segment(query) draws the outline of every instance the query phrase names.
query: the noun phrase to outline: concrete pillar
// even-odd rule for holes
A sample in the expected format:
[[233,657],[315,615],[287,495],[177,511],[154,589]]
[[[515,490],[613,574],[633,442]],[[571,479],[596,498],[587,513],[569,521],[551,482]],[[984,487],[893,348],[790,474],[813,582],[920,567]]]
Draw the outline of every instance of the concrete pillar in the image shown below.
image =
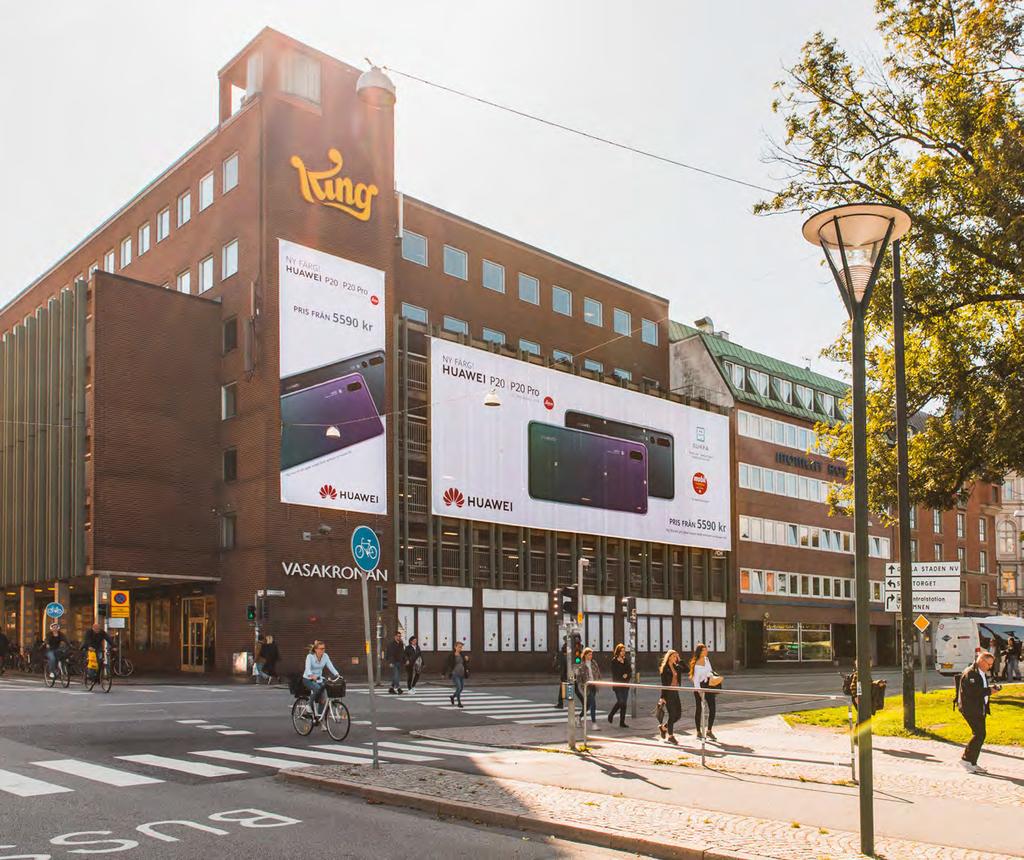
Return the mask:
[[[94,578],[94,594],[93,619],[99,620],[105,631],[108,627],[107,620],[109,616],[110,594],[112,585],[110,576],[105,574],[97,574]],[[100,619],[99,610],[100,604],[105,604],[107,608],[107,615]]]
[[28,650],[39,636],[39,621],[36,604],[36,594],[31,586],[19,586],[18,591],[20,625],[18,633],[18,643],[22,650]]

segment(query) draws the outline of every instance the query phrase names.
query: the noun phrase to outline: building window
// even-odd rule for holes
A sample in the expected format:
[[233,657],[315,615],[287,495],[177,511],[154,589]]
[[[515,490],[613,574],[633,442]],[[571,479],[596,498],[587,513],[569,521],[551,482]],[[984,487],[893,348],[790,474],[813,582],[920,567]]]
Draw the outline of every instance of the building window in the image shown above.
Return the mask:
[[428,323],[429,315],[426,309],[412,304],[403,302],[401,306],[401,316],[406,319],[426,325]]
[[641,333],[643,342],[653,346],[657,346],[659,341],[658,334],[658,327],[657,323],[646,319],[642,319]]
[[1017,543],[1017,531],[1013,521],[1005,520],[998,525],[998,551],[1000,555],[1012,557],[1016,555]]
[[236,152],[223,161],[222,180],[222,194],[225,194],[237,186],[239,178],[239,158]]
[[627,336],[631,336],[632,332],[631,321],[631,314],[628,312],[619,308],[613,308],[613,329],[616,334]]
[[214,174],[210,172],[200,179],[199,186],[199,211],[202,211],[209,207],[214,202]]
[[792,384],[790,381],[774,377],[772,381],[777,399],[786,404],[792,404]]
[[632,381],[632,374],[630,371],[620,368],[613,368],[613,375],[618,379],[627,381]]
[[228,448],[223,453],[223,480],[228,482],[237,480],[237,449],[233,448]]
[[932,515],[933,531],[937,533],[942,533],[942,524],[941,513],[937,510],[933,510]]
[[281,87],[284,92],[303,98],[315,103],[320,104],[320,93],[321,75],[320,64],[315,58],[297,51],[293,51],[285,57],[282,69],[281,80]]
[[238,342],[238,328],[237,317],[233,316],[223,321],[222,326],[222,353],[226,354],[237,348]]
[[120,268],[123,269],[129,265],[132,260],[132,239],[129,237],[125,237],[120,244]]
[[139,227],[138,232],[138,255],[141,256],[149,251],[151,243],[150,238],[150,224],[147,222]]
[[957,513],[956,518],[957,538],[962,540],[965,536],[966,525],[964,513]]
[[428,245],[426,237],[406,230],[403,232],[402,243],[402,255],[404,259],[422,266],[428,266]]
[[238,272],[238,239],[231,241],[224,246],[222,252],[222,281]]
[[506,337],[504,333],[500,331],[484,327],[482,333],[482,339],[486,342],[500,345],[504,345],[506,341]]
[[1001,593],[1008,596],[1013,596],[1017,594],[1017,583],[1015,574],[1013,568],[1002,568],[1000,571],[1000,583]]
[[222,420],[229,419],[237,414],[237,383],[222,384]]
[[179,292],[191,294],[191,277],[190,270],[183,271],[177,275],[177,288]]
[[987,551],[981,549],[979,556],[979,574],[988,574],[988,563]]
[[519,341],[519,348],[521,351],[532,355],[539,356],[541,353],[540,345],[534,342],[521,338]]
[[957,547],[957,554],[958,560],[961,566],[961,572],[966,571],[966,551],[965,547]]
[[157,230],[156,232],[157,242],[164,240],[169,235],[170,227],[170,209],[167,207],[159,212],[156,218],[156,224]]
[[917,529],[917,519],[916,508],[912,505],[909,510],[909,525],[911,529]]
[[754,391],[761,396],[767,396],[768,392],[769,380],[768,374],[748,368],[747,373],[749,382]]
[[599,301],[585,296],[584,301],[584,321],[589,324],[600,327],[603,326],[603,304]]
[[482,283],[485,288],[496,292],[505,293],[505,283],[504,278],[505,272],[504,267],[499,264],[487,260],[483,260],[482,265]]
[[539,306],[539,280],[536,278],[523,273],[518,273],[518,288],[520,300]]
[[813,401],[813,390],[809,387],[797,384],[795,387],[795,391],[798,403],[798,405],[808,410],[812,409]]
[[207,291],[213,287],[214,283],[214,261],[212,255],[200,261],[198,269],[199,275],[199,292],[202,293]]
[[466,252],[444,244],[443,251],[443,267],[445,273],[454,277],[464,280],[468,280],[468,256]]
[[187,191],[179,196],[177,203],[177,226],[180,227],[189,221],[191,217],[191,192]]
[[741,391],[745,390],[746,369],[742,366],[729,362],[723,362],[724,368],[728,374],[734,387]]
[[443,329],[449,332],[462,335],[469,335],[469,327],[468,322],[451,316],[444,316],[443,321]]
[[586,358],[583,363],[583,369],[589,371],[599,374],[603,374],[603,363],[594,359]]
[[557,364],[561,364],[572,365],[573,361],[573,354],[563,350],[554,349],[552,353],[553,361]]
[[552,286],[552,308],[554,312],[568,316],[572,316],[572,293],[568,290],[559,286]]
[[979,517],[979,539],[983,542],[987,540],[987,525],[985,517]]
[[934,561],[942,561],[943,552],[942,543],[934,543],[933,546]]
[[233,513],[224,513],[221,517],[220,540],[220,550],[231,550],[235,548],[236,542],[236,515]]
[[918,561],[918,543],[916,539],[911,539],[910,544],[910,549],[911,561],[914,562]]
[[90,265],[88,275],[91,280],[92,277],[99,268],[98,264],[95,263]]
[[981,606],[987,606],[990,604],[990,589],[988,583],[981,583],[980,588]]

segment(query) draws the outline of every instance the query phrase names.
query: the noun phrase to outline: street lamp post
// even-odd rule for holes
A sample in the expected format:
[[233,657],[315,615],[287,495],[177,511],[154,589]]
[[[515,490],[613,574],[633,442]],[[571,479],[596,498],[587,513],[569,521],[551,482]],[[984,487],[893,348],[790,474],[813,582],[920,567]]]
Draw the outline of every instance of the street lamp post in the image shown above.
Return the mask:
[[[899,208],[875,204],[853,204],[835,207],[816,214],[803,223],[803,235],[808,241],[821,247],[852,321],[853,439],[856,611],[856,649],[858,693],[857,729],[859,775],[861,852],[874,857],[873,789],[871,728],[872,696],[869,602],[868,495],[867,478],[865,316],[888,243],[902,236],[910,226],[910,218]],[[906,612],[909,601],[903,601]]]

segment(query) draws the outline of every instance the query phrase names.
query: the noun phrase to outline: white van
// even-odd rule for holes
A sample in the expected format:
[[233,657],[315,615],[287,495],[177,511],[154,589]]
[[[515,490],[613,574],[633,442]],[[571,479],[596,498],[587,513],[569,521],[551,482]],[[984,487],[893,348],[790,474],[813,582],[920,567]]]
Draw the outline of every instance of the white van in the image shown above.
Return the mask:
[[936,669],[940,674],[950,676],[957,675],[974,661],[976,652],[982,645],[983,638],[989,648],[1002,647],[991,643],[993,636],[1004,643],[1009,633],[1013,632],[1017,639],[1024,641],[1024,618],[1009,616],[990,616],[986,617],[962,617],[944,618],[938,621],[933,635]]

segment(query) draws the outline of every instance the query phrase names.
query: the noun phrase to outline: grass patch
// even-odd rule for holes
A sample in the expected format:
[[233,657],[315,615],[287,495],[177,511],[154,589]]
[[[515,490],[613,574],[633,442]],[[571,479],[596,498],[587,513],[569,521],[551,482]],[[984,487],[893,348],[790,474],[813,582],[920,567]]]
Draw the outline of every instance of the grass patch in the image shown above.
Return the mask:
[[[958,744],[966,743],[971,734],[966,722],[952,704],[953,693],[950,689],[915,695],[917,731],[916,735],[903,728],[903,710],[901,694],[897,693],[886,698],[885,708],[874,716],[871,730],[877,735],[903,737],[926,737]],[[992,695],[991,712],[988,719],[986,743],[1019,746],[1024,745],[1024,694],[1019,687]],[[790,725],[811,725],[847,730],[847,710],[845,706],[793,712],[783,715]]]

